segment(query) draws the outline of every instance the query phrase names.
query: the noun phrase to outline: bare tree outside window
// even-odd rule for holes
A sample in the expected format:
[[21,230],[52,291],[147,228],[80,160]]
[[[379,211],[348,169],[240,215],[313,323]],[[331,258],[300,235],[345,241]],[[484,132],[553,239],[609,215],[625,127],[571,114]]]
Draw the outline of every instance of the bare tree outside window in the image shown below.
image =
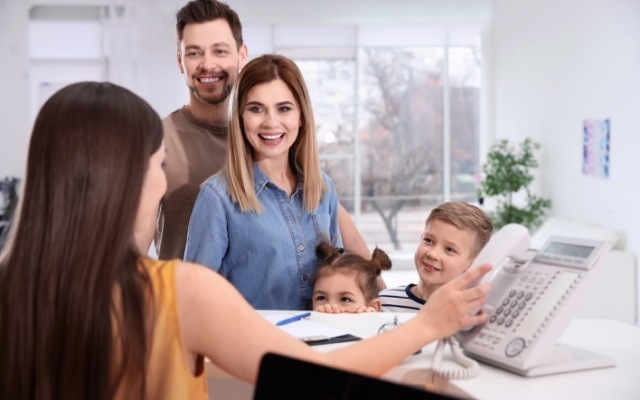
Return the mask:
[[[445,199],[475,201],[475,182],[473,176],[478,173],[480,61],[474,48],[427,47],[423,48],[360,48],[357,59],[318,59],[296,60],[308,84],[316,116],[316,124],[323,169],[334,180],[342,205],[352,211],[356,200],[360,202],[361,216],[358,226],[367,243],[387,249],[413,249],[424,226],[424,221],[430,209]],[[449,171],[445,175],[444,144],[444,88],[448,78],[449,88],[450,138]],[[360,182],[354,176],[356,140],[360,142]],[[449,176],[449,193],[445,194],[444,176]],[[354,187],[360,185],[360,197],[355,199]]]
[[442,161],[442,49],[362,49],[361,60],[361,103],[363,120],[360,135],[363,146],[362,190],[364,203],[363,209],[373,209],[381,216],[394,249],[401,249],[398,233],[398,215],[404,207],[416,208],[425,202],[429,204],[437,202],[441,197]]
[[331,178],[336,186],[340,199],[348,208],[352,210],[355,180],[354,182],[355,118],[356,97],[355,93],[356,63],[355,59],[341,59],[313,60],[295,60],[302,72],[309,90],[313,105],[315,117],[318,145],[321,155],[322,168]]
[[450,112],[451,116],[451,199],[456,200],[476,201],[475,194],[478,184],[480,143],[479,137],[480,90],[481,86],[480,73],[480,57],[476,48],[470,47],[454,47],[449,49]]

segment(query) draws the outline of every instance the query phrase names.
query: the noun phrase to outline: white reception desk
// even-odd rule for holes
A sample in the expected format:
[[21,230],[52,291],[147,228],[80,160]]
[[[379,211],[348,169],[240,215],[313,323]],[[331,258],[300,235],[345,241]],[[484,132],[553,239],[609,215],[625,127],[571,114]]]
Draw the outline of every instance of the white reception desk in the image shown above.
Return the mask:
[[[483,399],[567,399],[578,398],[583,400],[594,399],[640,399],[640,328],[620,321],[597,319],[574,319],[559,342],[587,350],[615,359],[617,365],[613,367],[530,378],[524,377],[481,362],[479,376],[470,379],[447,381],[440,378],[434,379],[429,370],[432,355],[435,348],[435,343],[425,347],[421,353],[410,357],[386,374],[383,378],[410,385],[430,388],[459,397]],[[330,315],[313,312],[310,319],[343,329],[363,338],[375,335],[381,324],[393,321],[394,315],[398,315],[400,323],[410,318],[413,314],[376,313],[349,315]],[[253,387],[228,376],[214,366],[208,365],[210,399],[252,399]],[[354,343],[341,343],[315,347],[320,351],[327,351]],[[260,311],[265,314],[271,311]]]

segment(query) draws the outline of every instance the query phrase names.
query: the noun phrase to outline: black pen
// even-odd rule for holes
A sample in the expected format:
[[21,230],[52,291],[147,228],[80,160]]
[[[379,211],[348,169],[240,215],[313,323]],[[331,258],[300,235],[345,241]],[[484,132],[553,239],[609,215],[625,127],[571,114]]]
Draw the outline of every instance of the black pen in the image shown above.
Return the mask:
[[311,313],[310,312],[306,312],[280,321],[275,324],[278,326],[280,326],[288,324],[293,322],[298,321],[311,315]]

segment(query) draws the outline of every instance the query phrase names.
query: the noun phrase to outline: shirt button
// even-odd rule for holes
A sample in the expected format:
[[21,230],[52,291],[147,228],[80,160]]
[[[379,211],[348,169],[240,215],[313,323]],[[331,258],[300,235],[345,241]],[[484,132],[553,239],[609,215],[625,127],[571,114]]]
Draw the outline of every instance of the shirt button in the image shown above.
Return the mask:
[[304,245],[299,245],[298,247],[298,251],[300,251],[300,252],[304,251],[305,248]]
[[301,274],[301,276],[302,280],[306,282],[309,278],[308,274],[305,273]]

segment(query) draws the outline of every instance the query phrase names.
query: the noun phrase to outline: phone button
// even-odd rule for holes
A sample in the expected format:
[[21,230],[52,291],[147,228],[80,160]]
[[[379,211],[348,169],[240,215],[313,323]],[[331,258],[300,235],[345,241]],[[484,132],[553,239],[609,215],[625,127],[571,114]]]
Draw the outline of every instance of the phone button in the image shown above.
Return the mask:
[[505,350],[505,353],[507,357],[514,357],[521,353],[522,351],[525,347],[525,342],[523,338],[515,338],[508,344]]

